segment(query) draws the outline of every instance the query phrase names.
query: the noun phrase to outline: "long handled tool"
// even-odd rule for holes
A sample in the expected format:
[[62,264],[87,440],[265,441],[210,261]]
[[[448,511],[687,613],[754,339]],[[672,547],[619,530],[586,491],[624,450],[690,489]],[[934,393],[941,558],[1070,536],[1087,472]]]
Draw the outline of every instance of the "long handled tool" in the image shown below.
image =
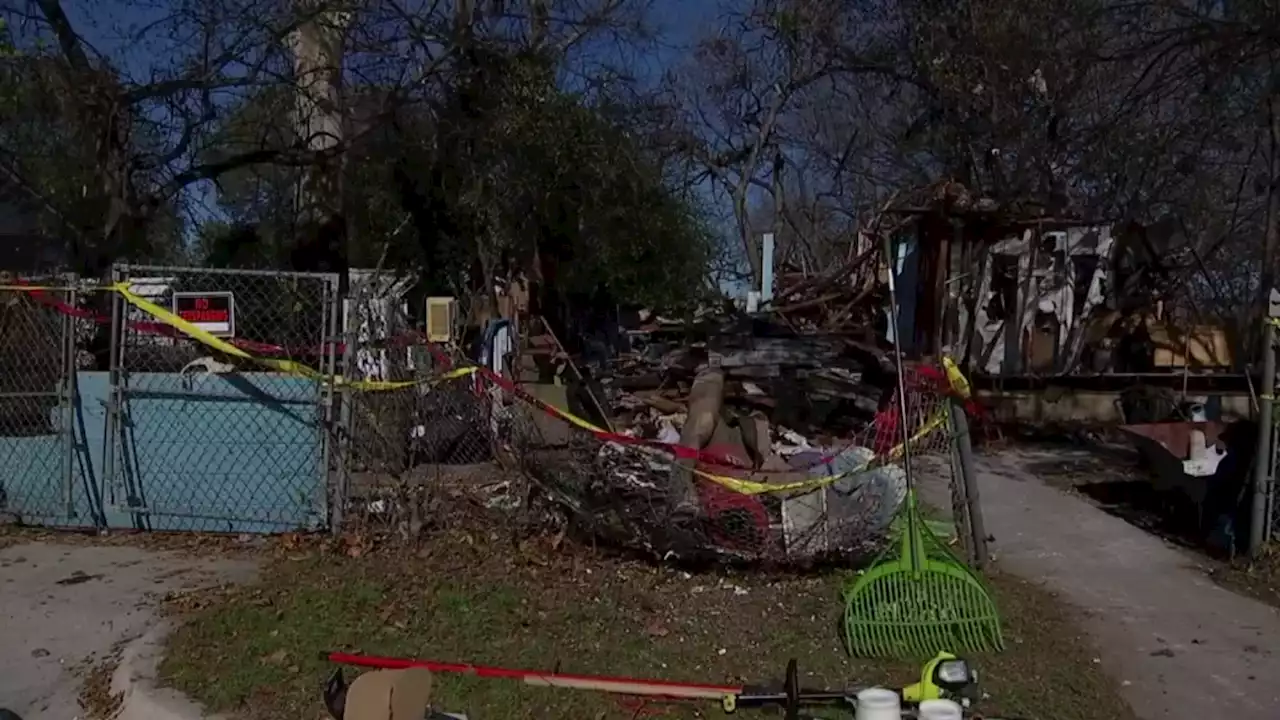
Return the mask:
[[[906,498],[898,523],[900,540],[896,557],[888,557],[893,547],[873,563],[846,593],[844,624],[848,649],[852,655],[870,657],[920,657],[950,649],[967,652],[997,651],[1003,648],[1000,620],[994,603],[980,578],[944,546],[931,532],[925,532],[926,522],[919,509],[915,493],[910,443],[903,445],[902,460],[907,489]],[[898,379],[897,398],[900,425],[905,437],[909,423],[901,331],[897,321],[899,309],[890,238],[884,240],[885,258],[890,267],[888,278],[895,361]]]
[[[793,659],[788,663],[782,687],[688,683],[638,678],[575,674],[427,660],[331,652],[323,655],[324,659],[337,664],[380,670],[424,669],[434,673],[461,674],[484,678],[514,680],[533,686],[584,690],[670,700],[712,701],[720,703],[724,712],[731,713],[741,708],[770,706],[783,708],[787,719],[799,718],[800,708],[818,705],[849,704],[857,693],[856,689],[834,690],[807,690],[799,687],[797,662]],[[906,703],[917,703],[946,696],[965,697],[976,682],[976,675],[964,660],[949,653],[941,653],[922,667],[919,681],[897,691]],[[341,720],[346,683],[339,669],[330,680],[325,691],[325,700],[332,716]]]
[[490,679],[516,680],[532,686],[583,690],[671,699],[710,700],[720,701],[727,696],[735,696],[743,692],[745,686],[687,683],[598,675],[590,675],[519,669],[464,663],[455,663],[430,660],[387,657],[333,652],[324,655],[328,661],[336,664],[375,669],[393,669],[424,668],[434,673],[459,674]]

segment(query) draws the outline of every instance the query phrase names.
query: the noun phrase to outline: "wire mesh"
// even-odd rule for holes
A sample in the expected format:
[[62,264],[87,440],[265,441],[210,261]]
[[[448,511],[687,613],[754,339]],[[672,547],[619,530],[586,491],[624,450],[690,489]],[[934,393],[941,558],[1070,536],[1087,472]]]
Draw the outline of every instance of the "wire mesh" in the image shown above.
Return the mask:
[[202,269],[132,266],[117,269],[118,276],[137,297],[187,316],[251,355],[292,360],[313,370],[312,378],[274,371],[231,353],[220,352],[158,321],[143,309],[117,298],[114,313],[116,338],[107,433],[112,439],[105,462],[105,501],[110,511],[127,515],[136,526],[154,529],[242,532],[266,532],[319,527],[327,521],[327,488],[331,389],[337,346],[334,341],[337,276]]
[[[443,499],[454,497],[514,512],[513,531],[569,519],[576,530],[613,544],[666,556],[788,560],[848,559],[879,547],[906,490],[901,467],[895,463],[904,436],[894,408],[883,407],[875,424],[848,448],[807,448],[790,456],[790,467],[781,473],[747,467],[742,458],[710,458],[703,462],[675,462],[669,448],[658,444],[641,447],[626,439],[589,431],[565,419],[564,412],[541,402],[511,382],[480,368],[457,376],[468,364],[456,350],[428,344],[412,327],[406,303],[393,281],[355,283],[345,311],[346,345],[342,418],[344,463],[336,493],[344,531],[396,532],[410,539],[439,522]],[[945,380],[940,372],[912,374],[909,408],[912,447],[917,456],[948,457],[944,420]],[[716,481],[712,476],[756,482],[800,484],[802,490],[745,493]],[[671,477],[679,474],[695,488],[693,513],[673,510],[683,499]],[[364,381],[409,384],[398,389],[359,390]]]
[[[341,423],[343,430],[343,462],[335,495],[345,531],[397,532],[407,539],[416,537],[440,520],[435,507],[448,494],[482,497],[499,504],[514,486],[493,457],[489,405],[471,374],[443,382],[436,380],[462,364],[458,352],[429,342],[413,327],[403,295],[404,284],[374,276],[353,284],[345,310],[344,376],[352,381],[344,393]],[[359,383],[371,381],[408,384],[398,389],[363,390]]]
[[[146,302],[178,311],[178,299],[226,297],[225,316],[201,314],[199,302],[187,317],[212,328],[225,319],[224,340],[239,351],[221,352],[108,289],[58,279],[56,292],[0,294],[0,513],[26,522],[77,523],[173,530],[268,532],[320,527],[328,521],[341,530],[397,531],[410,538],[444,519],[438,502],[448,497],[516,513],[515,530],[540,521],[569,524],[606,542],[668,558],[784,562],[855,562],[879,550],[905,494],[904,441],[914,467],[951,466],[945,413],[949,389],[942,371],[918,366],[907,378],[908,429],[901,428],[894,394],[851,442],[839,447],[810,444],[781,427],[771,428],[769,464],[724,446],[694,453],[660,441],[657,430],[671,418],[648,417],[616,435],[594,428],[486,369],[470,367],[459,350],[429,344],[409,316],[402,283],[360,282],[342,299],[335,276],[184,268],[121,266],[115,276]],[[288,360],[310,369],[304,374],[281,372],[239,355]],[[365,387],[363,381],[405,383],[394,389]],[[955,500],[956,519],[963,524],[963,501]]]
[[908,372],[906,401],[910,426],[904,433],[897,409],[897,393],[878,411],[873,422],[844,447],[786,446],[786,431],[779,428],[773,447],[786,458],[786,469],[771,470],[755,467],[747,457],[728,455],[691,457],[640,432],[628,439],[612,439],[548,418],[549,411],[526,402],[510,403],[500,435],[526,475],[568,511],[576,527],[613,543],[665,558],[712,562],[857,563],[867,560],[881,548],[906,492],[904,457],[915,464],[929,458],[950,459],[950,439],[945,428],[948,391],[944,374],[932,368],[918,368]]
[[17,278],[0,272],[0,285],[18,284],[59,288],[37,293],[0,290],[0,521],[36,524],[77,524],[89,518],[86,490],[76,462],[72,408],[72,380],[75,364],[75,329],[69,317],[57,311],[58,305],[75,302],[64,277]]

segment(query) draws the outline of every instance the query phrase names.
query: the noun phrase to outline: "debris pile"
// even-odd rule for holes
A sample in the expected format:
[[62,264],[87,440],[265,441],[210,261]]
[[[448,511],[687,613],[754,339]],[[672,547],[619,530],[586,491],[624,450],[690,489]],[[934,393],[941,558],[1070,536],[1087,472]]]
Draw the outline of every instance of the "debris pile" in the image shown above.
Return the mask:
[[874,344],[879,310],[884,304],[883,289],[879,275],[881,254],[876,244],[864,236],[856,246],[863,248],[827,271],[816,275],[784,267],[779,279],[782,290],[772,304],[771,314],[792,330],[808,333],[837,334],[869,344]]
[[[633,351],[619,355],[601,381],[614,424],[648,438],[678,442],[694,404],[721,422],[713,424],[740,428],[753,466],[758,468],[773,447],[780,455],[850,437],[866,428],[886,402],[895,384],[892,361],[875,346],[836,335],[798,335],[768,318],[743,318],[705,322],[694,327],[655,323],[631,332]],[[694,418],[705,426],[710,418]]]
[[[687,324],[651,320],[630,332],[632,350],[617,356],[595,386],[599,394],[580,406],[602,408],[615,432],[699,451],[674,460],[669,453],[639,451],[635,446],[606,442],[582,450],[580,474],[599,486],[591,510],[594,524],[610,524],[616,531],[639,524],[664,530],[637,534],[650,551],[688,554],[687,548],[713,549],[719,556],[809,558],[839,556],[845,560],[869,555],[877,548],[905,494],[904,472],[885,458],[902,439],[891,401],[897,384],[893,363],[884,351],[859,339],[835,334],[800,334],[774,316],[706,318]],[[723,478],[780,489],[740,491]],[[698,538],[672,536],[696,526]],[[913,408],[913,424],[925,422],[918,408]]]
[[[878,234],[890,231],[876,225],[819,275],[780,265],[776,292],[759,312],[754,292],[747,308],[707,309],[683,320],[670,320],[642,311],[622,317],[623,342],[614,335],[599,343],[610,351],[582,355],[571,373],[561,373],[568,410],[609,431],[558,436],[540,427],[514,456],[526,472],[572,515],[575,529],[663,557],[809,562],[827,560],[857,564],[874,556],[889,534],[889,525],[905,497],[905,476],[896,452],[909,436],[913,455],[946,453],[947,442],[937,420],[945,402],[946,381],[941,372],[908,374],[906,429],[893,399],[899,387],[895,363],[887,349],[886,287],[882,281]],[[645,439],[646,443],[623,441],[618,435]]]

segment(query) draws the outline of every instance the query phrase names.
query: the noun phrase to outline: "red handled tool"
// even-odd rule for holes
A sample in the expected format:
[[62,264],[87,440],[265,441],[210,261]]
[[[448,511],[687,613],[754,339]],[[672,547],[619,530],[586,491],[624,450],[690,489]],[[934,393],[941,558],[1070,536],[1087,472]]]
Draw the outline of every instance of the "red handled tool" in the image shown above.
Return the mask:
[[333,663],[373,669],[393,669],[424,668],[432,672],[469,675],[482,678],[516,680],[532,686],[563,688],[672,699],[707,700],[721,701],[727,696],[741,695],[745,686],[689,683],[598,675],[588,675],[517,669],[462,663],[453,663],[428,660],[386,657],[336,652],[324,653],[325,659]]
[[[797,662],[793,659],[788,663],[784,682],[780,688],[678,682],[628,677],[576,674],[417,659],[386,657],[328,651],[321,656],[329,662],[378,670],[400,670],[419,668],[435,673],[460,674],[483,678],[515,680],[534,686],[583,690],[671,700],[718,701],[727,714],[744,707],[770,706],[783,708],[786,720],[798,720],[802,707],[826,705],[851,705],[857,690],[810,690],[799,688]],[[972,687],[976,677],[965,661],[948,653],[941,653],[922,667],[920,681],[896,691],[906,703],[912,704],[947,694],[959,696]],[[342,720],[346,683],[339,669],[325,687],[325,702],[335,720]],[[907,716],[914,716],[914,710],[907,709]]]

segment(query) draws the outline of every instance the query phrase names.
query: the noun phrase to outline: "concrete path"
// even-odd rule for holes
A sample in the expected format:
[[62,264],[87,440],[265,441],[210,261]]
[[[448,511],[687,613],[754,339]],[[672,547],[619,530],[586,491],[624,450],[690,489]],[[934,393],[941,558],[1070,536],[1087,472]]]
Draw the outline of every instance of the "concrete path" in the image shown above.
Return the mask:
[[[39,542],[15,545],[0,551],[0,706],[20,713],[25,720],[70,720],[85,717],[78,700],[83,681],[80,671],[87,660],[105,660],[116,650],[125,650],[117,677],[134,677],[152,670],[155,658],[129,649],[131,640],[143,647],[154,646],[162,624],[154,606],[165,593],[252,578],[255,566],[245,561],[218,559],[194,559],[175,553],[150,551],[126,546],[61,545]],[[125,666],[141,655],[136,668]]]
[[[1086,612],[1085,629],[1092,635],[1106,670],[1123,684],[1122,691],[1137,715],[1145,720],[1203,720],[1211,717],[1238,720],[1276,720],[1280,715],[1280,610],[1223,589],[1206,578],[1188,554],[1073,495],[1040,483],[1028,465],[1045,462],[1044,455],[1012,451],[979,459],[978,477],[987,530],[995,539],[992,549],[1001,567],[1026,579],[1040,581]],[[922,497],[935,505],[949,505],[936,486],[922,482]]]

